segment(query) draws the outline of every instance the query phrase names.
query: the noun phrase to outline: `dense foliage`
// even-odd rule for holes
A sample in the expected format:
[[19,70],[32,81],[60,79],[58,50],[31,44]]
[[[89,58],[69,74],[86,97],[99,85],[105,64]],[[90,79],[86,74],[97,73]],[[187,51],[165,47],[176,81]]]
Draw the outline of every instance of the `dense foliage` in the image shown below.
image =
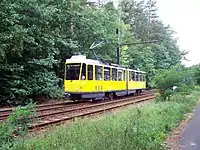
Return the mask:
[[[157,17],[156,12],[157,9],[155,0],[150,0],[146,3],[132,0],[122,0],[117,10],[112,3],[108,3],[100,8],[89,4],[84,0],[56,0],[2,0],[0,3],[0,82],[0,103],[24,103],[31,98],[35,99],[39,96],[57,97],[62,96],[62,82],[64,71],[64,60],[74,54],[80,53],[86,55],[90,58],[94,58],[92,53],[89,49],[90,45],[95,41],[105,41],[105,44],[95,49],[99,58],[108,61],[116,62],[116,47],[117,41],[116,28],[119,28],[120,32],[121,54],[121,64],[127,66],[140,69],[148,72],[148,83],[151,83],[152,77],[156,74],[159,69],[166,69],[180,62],[182,55],[173,36],[174,31],[169,26],[165,26],[161,20]],[[155,41],[156,39],[159,42],[148,44],[144,44],[145,41]],[[144,43],[142,44],[133,44],[135,43]]]
[[197,85],[197,80],[196,76],[195,71],[197,68],[189,67],[187,68],[182,65],[178,64],[179,65],[174,66],[167,70],[161,70],[155,77],[155,86],[158,91],[160,95],[163,100],[168,100],[172,94],[174,94],[178,92],[183,94],[187,94],[191,91],[192,91],[195,85]]

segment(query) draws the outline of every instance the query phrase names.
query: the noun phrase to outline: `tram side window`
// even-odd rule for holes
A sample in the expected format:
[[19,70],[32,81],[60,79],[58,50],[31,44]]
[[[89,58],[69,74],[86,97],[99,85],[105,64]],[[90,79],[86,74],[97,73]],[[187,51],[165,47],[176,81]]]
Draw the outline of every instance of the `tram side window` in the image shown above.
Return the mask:
[[130,70],[129,72],[129,81],[133,80],[132,79],[132,75]]
[[135,81],[139,81],[139,75],[136,71],[135,75],[136,79],[135,77]]
[[123,73],[124,71],[123,75],[124,73],[123,77],[123,81],[126,81],[126,71],[124,69]]
[[143,81],[143,77],[141,73],[139,74],[140,80],[141,81]]
[[139,72],[138,75],[138,81],[141,81],[141,77]]
[[113,81],[117,81],[117,69],[113,68],[112,69],[112,79]]
[[86,64],[83,63],[82,66],[81,79],[81,80],[85,80],[86,78]]
[[123,75],[122,72],[123,74],[122,70],[118,70],[118,81],[122,81],[123,77]]
[[98,80],[102,80],[102,67],[100,66],[95,66],[95,79]]
[[93,65],[88,65],[88,80],[93,80]]
[[104,70],[104,80],[106,81],[110,80],[110,68],[109,67],[105,67]]
[[132,81],[135,81],[135,72],[131,72],[132,77],[131,75],[132,78]]

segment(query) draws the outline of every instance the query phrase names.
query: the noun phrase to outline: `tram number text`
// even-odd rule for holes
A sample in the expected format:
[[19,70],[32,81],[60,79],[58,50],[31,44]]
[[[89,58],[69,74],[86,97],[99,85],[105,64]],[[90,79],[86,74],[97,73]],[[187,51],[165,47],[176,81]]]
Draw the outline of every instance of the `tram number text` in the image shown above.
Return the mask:
[[95,90],[98,91],[102,91],[103,87],[101,86],[95,86]]

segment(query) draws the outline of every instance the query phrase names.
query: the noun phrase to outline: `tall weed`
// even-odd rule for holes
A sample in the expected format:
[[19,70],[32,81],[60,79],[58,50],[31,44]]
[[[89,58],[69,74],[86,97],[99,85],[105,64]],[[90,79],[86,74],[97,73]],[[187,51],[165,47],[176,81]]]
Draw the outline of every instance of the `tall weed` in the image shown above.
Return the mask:
[[14,111],[8,118],[6,122],[0,123],[0,149],[8,149],[12,146],[16,136],[20,137],[24,137],[28,131],[28,124],[32,122],[32,117],[35,117],[36,113],[35,112],[35,104],[34,104],[31,103],[24,107],[17,107]]

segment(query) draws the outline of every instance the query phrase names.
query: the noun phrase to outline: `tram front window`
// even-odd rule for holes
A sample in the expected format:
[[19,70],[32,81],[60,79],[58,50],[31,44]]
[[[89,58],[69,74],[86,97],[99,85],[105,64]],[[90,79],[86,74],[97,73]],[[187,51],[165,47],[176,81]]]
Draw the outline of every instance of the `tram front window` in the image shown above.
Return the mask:
[[66,64],[66,78],[64,79],[69,80],[79,80],[80,68],[81,64],[79,63],[77,64]]

